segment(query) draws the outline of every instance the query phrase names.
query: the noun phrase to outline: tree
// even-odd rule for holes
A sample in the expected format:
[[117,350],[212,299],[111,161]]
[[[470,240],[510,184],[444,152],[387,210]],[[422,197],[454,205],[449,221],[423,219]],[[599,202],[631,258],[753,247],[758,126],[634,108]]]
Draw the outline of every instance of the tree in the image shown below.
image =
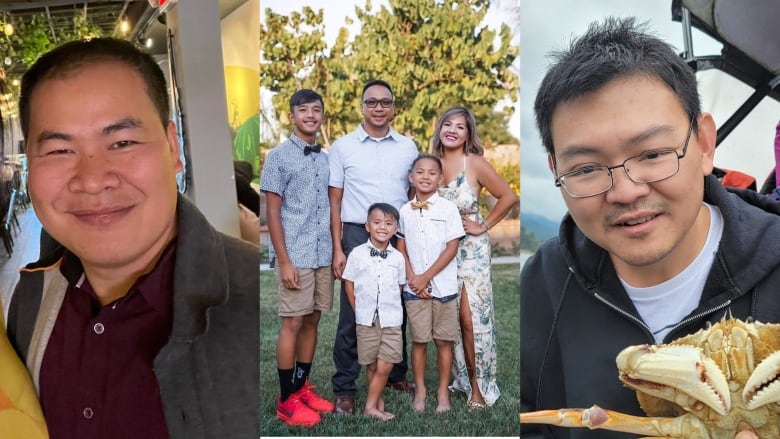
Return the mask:
[[[310,88],[322,94],[325,102],[326,112],[331,115],[343,113],[343,96],[350,96],[350,87],[343,87],[341,83],[344,79],[339,60],[346,46],[347,33],[343,29],[333,48],[328,51],[324,39],[323,9],[316,12],[307,6],[300,12],[294,12],[288,16],[273,13],[269,8],[265,9],[266,23],[261,23],[260,42],[261,57],[260,70],[260,85],[275,94],[272,98],[274,115],[264,114],[264,121],[275,120],[283,127],[290,127],[286,116],[289,112],[288,102],[291,95],[301,88]],[[334,128],[337,135],[343,134],[345,123],[337,123],[338,117],[330,116],[321,131],[326,144],[330,144]],[[273,137],[278,139],[278,132]]]
[[361,25],[361,31],[353,39],[343,27],[332,47],[328,49],[323,41],[324,31],[322,10],[316,13],[308,7],[283,17],[267,9],[265,23],[261,25],[261,86],[276,93],[273,99],[274,119],[285,125],[289,96],[301,87],[311,88],[323,94],[328,117],[321,131],[325,145],[354,129],[360,119],[360,95],[364,82],[382,77],[393,85],[396,98],[396,118],[394,128],[413,138],[421,149],[427,149],[438,115],[447,107],[455,104],[469,106],[486,126],[482,132],[487,144],[503,143],[514,138],[506,132],[506,123],[513,110],[509,105],[494,115],[494,106],[504,98],[517,99],[518,77],[510,68],[520,49],[511,44],[512,36],[509,26],[505,25],[497,32],[481,24],[486,14],[489,2],[482,0],[390,0],[390,9],[383,7],[374,13],[369,0],[364,8],[356,7],[356,14]]
[[[498,33],[481,24],[490,3],[484,0],[389,0],[390,9],[383,7],[376,13],[371,13],[371,3],[367,1],[365,9],[356,8],[357,17],[362,23],[361,33],[355,38],[351,49],[359,77],[364,80],[377,77],[386,78],[395,89],[398,113],[393,125],[396,129],[413,138],[425,150],[434,130],[436,117],[447,107],[458,104],[477,109],[493,108],[503,98],[517,99],[518,76],[509,69],[520,50],[511,44],[512,36],[509,26],[503,23]],[[502,110],[510,115],[513,108],[507,107]]]

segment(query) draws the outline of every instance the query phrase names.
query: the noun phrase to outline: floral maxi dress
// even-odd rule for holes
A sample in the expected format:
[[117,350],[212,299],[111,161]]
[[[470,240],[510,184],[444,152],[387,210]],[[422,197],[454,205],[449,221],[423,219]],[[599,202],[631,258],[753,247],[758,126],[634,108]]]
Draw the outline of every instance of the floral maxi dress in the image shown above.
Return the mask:
[[[467,234],[460,242],[457,257],[459,285],[463,285],[467,294],[473,323],[476,367],[475,372],[480,390],[487,405],[492,406],[500,395],[496,380],[497,370],[496,337],[495,333],[491,267],[491,250],[488,232],[476,236]],[[473,192],[467,181],[464,170],[454,181],[445,186],[440,187],[439,194],[455,204],[462,215],[467,215],[472,219],[483,221],[478,208],[478,198]],[[460,337],[454,345],[453,380],[452,388],[470,395],[471,388],[467,372],[462,340]]]

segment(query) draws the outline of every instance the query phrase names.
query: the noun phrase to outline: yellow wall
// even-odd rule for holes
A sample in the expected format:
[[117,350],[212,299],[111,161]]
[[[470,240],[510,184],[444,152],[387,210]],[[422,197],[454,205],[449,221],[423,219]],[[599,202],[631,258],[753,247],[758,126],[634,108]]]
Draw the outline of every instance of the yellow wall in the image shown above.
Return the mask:
[[247,0],[244,4],[222,20],[221,26],[222,30],[223,60],[225,68],[225,75],[228,112],[228,118],[230,125],[234,130],[250,117],[259,112],[259,52],[258,48],[259,36],[259,0]]
[[259,83],[259,70],[240,66],[235,66],[225,65],[225,75],[228,112],[228,120],[231,127],[234,130],[250,117],[258,113],[259,109],[259,95],[258,91]]

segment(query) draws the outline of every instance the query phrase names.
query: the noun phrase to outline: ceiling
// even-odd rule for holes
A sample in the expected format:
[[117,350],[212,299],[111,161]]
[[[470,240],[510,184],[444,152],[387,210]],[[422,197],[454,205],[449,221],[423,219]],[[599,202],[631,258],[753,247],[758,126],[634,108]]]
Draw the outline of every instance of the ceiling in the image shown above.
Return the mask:
[[[84,0],[80,1],[66,0],[50,0],[46,1],[24,0],[0,0],[0,19],[6,14],[5,18],[15,24],[29,22],[35,14],[44,16],[52,29],[70,26],[75,12],[85,13],[94,24],[100,27],[104,36],[110,36],[114,34],[122,19],[126,18],[130,24],[131,28],[125,38],[132,40],[148,37],[164,39],[165,31],[164,17],[158,17],[158,11],[151,7],[148,0]],[[220,16],[224,18],[248,0],[219,0]],[[165,44],[157,44],[151,51],[155,53],[165,52]],[[18,69],[24,69],[24,66],[17,66],[8,73]]]

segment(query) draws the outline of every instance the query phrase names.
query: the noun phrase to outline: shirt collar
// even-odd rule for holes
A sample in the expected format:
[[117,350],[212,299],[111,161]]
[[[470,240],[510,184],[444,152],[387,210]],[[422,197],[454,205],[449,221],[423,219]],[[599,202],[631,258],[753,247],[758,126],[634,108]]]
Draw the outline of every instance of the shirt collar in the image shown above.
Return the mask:
[[313,144],[309,144],[295,135],[296,134],[291,134],[289,139],[295,145],[303,151],[305,147],[310,146],[314,146]]
[[[375,249],[379,251],[382,251],[378,249],[372,244],[370,237],[367,241],[367,242],[369,249]],[[389,241],[385,250],[389,253],[393,251],[394,251],[394,249],[391,243]]]
[[[364,142],[367,139],[373,139],[366,131],[361,123],[358,127],[357,131],[360,142]],[[383,137],[378,140],[384,140],[389,138],[397,142],[400,140],[400,134],[395,131],[391,128],[389,128],[388,133]]]
[[[139,277],[123,297],[112,303],[117,303],[125,298],[134,294],[141,294],[147,302],[157,310],[165,310],[169,301],[166,296],[172,297],[177,237],[174,238],[165,248],[152,271]],[[97,302],[98,298],[85,275],[82,263],[78,257],[66,249],[60,267],[60,271],[67,280],[71,288],[75,287],[84,290]]]
[[[439,197],[437,192],[435,192],[426,200],[425,201],[430,204],[436,204],[437,200],[441,197]],[[417,198],[416,194],[414,198],[414,199],[410,201],[419,202],[420,202]]]

